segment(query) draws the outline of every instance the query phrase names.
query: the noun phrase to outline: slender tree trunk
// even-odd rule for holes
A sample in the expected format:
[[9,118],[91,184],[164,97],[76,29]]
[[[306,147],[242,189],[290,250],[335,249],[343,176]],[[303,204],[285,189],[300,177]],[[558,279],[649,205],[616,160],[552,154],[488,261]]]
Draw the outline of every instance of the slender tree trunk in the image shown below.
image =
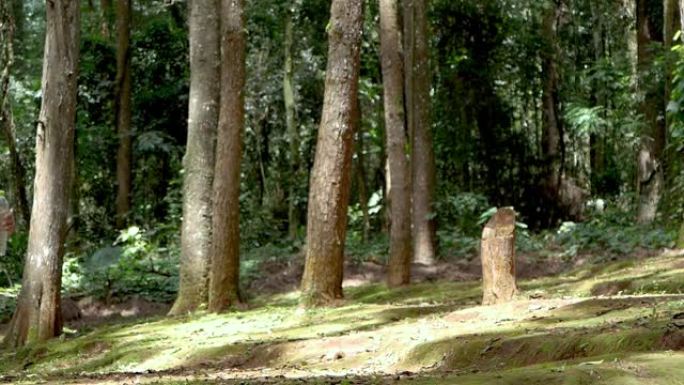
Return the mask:
[[637,167],[639,196],[637,222],[642,223],[650,223],[655,219],[660,201],[664,184],[663,157],[666,141],[666,128],[664,122],[660,117],[664,115],[663,95],[659,90],[652,68],[655,58],[655,52],[653,52],[653,43],[661,40],[654,21],[648,16],[655,13],[650,7],[663,5],[647,0],[637,0],[637,9],[638,79],[639,92],[643,94],[640,109],[645,124],[642,135]]
[[22,287],[15,312],[4,341],[9,347],[18,347],[30,343],[47,340],[61,333],[62,323],[60,301],[62,263],[70,192],[76,106],[80,32],[80,2],[75,0],[54,0],[46,3],[46,37],[42,85],[42,104],[37,127],[36,144],[36,171],[34,185],[34,201]]
[[684,222],[683,222],[680,227],[678,235],[677,246],[677,248],[682,249],[684,249]]
[[16,133],[9,91],[11,73],[13,69],[14,62],[15,20],[16,7],[9,7],[13,4],[3,3],[0,7],[0,53],[0,125],[10,152],[11,172],[11,179],[13,194],[16,199],[21,222],[28,224],[30,219],[30,210],[26,188],[26,173],[16,145]]
[[[676,55],[672,51],[676,32],[680,30],[681,24],[678,0],[664,0],[664,16],[663,27],[664,47],[666,68],[664,100],[664,106],[668,106],[671,99],[673,84],[673,76],[677,62]],[[677,168],[681,165],[680,155],[675,151],[670,151],[666,146],[664,150],[663,159],[663,177],[666,185],[670,185],[674,176],[677,175]],[[665,136],[667,139],[672,122],[671,115],[665,110]],[[676,199],[668,199],[667,201],[676,201]]]
[[117,155],[117,177],[116,216],[117,227],[122,229],[125,225],[131,205],[132,179],[132,149],[131,112],[132,98],[131,59],[130,38],[131,22],[132,0],[119,0],[116,7],[117,35],[117,54],[116,97],[116,121],[119,144]]
[[411,140],[412,221],[413,241],[413,257],[415,262],[423,264],[433,264],[436,256],[436,240],[434,215],[432,206],[435,184],[435,165],[430,116],[430,103],[431,73],[429,63],[429,33],[427,11],[428,6],[427,0],[405,0],[404,10],[406,23],[404,27],[406,43],[405,48],[406,52],[405,63],[407,120],[409,133]]
[[389,286],[398,286],[410,283],[411,250],[410,181],[410,166],[407,154],[407,135],[405,123],[404,104],[404,94],[402,53],[399,24],[399,12],[397,0],[380,0],[380,21],[381,61],[383,78],[384,102],[388,166],[387,178],[390,218],[390,252],[388,266],[387,282]]
[[[679,11],[680,31],[684,32],[684,0],[679,0],[678,7]],[[684,33],[680,35],[680,39],[684,44]]]
[[219,113],[220,82],[219,25],[219,0],[189,0],[190,87],[187,150],[183,161],[185,170],[183,186],[183,220],[181,234],[181,253],[179,291],[178,296],[170,313],[174,315],[193,311],[206,305],[208,300],[209,270],[212,234],[212,185],[214,177],[215,147],[215,139]]
[[24,27],[25,23],[24,18],[25,18],[24,5],[24,0],[11,0],[13,13],[14,34],[14,38],[15,42],[21,42],[24,32]]
[[[597,194],[604,193],[601,181],[605,171],[605,137],[603,132],[592,132],[590,135],[590,177],[592,193]],[[592,15],[593,24],[592,37],[595,64],[598,65],[605,58],[603,16],[597,2],[593,1],[590,4]],[[592,97],[595,106],[601,106],[605,107],[606,101],[606,84],[597,77],[592,86]]]
[[216,312],[223,311],[240,301],[239,290],[239,251],[240,245],[239,212],[240,174],[242,151],[242,133],[244,129],[244,92],[246,73],[245,65],[246,55],[246,41],[244,11],[244,0],[221,0],[221,104],[219,118],[215,174],[213,196],[213,226],[212,263],[210,275],[209,310]]
[[296,187],[300,176],[300,158],[299,153],[300,139],[296,119],[296,107],[294,87],[293,48],[294,41],[293,24],[293,10],[286,10],[284,53],[283,92],[286,115],[286,124],[290,145],[290,165],[291,179],[289,184],[288,197],[288,230],[290,239],[296,239],[299,226],[299,220],[300,214],[297,205],[297,191]]
[[676,63],[670,52],[673,45],[676,32],[679,31],[681,26],[680,15],[678,0],[664,0],[664,21],[663,28],[665,54],[667,54],[666,78],[665,99],[666,106],[670,99],[672,84],[672,78],[674,67]]
[[357,127],[356,140],[356,168],[355,172],[358,196],[360,206],[362,214],[362,240],[365,244],[368,240],[370,235],[370,216],[368,202],[369,204],[368,177],[366,168],[365,149],[365,144],[362,130],[360,126],[361,116],[361,109],[359,105],[356,111],[357,124],[354,125]]
[[[12,7],[12,16],[14,28],[13,35],[13,54],[16,56],[23,56],[25,49],[24,45],[26,17],[25,6],[25,0],[10,0]],[[14,62],[12,66],[17,73],[23,69],[23,64],[21,60],[20,62]]]
[[324,102],[313,170],[311,178],[308,211],[306,263],[302,283],[302,304],[310,306],[329,304],[342,297],[343,267],[351,173],[355,112],[358,101],[358,81],[360,69],[360,51],[363,21],[363,0],[333,0],[328,35],[329,43]]
[[[680,31],[682,32],[680,35],[680,39],[684,45],[684,0],[679,0],[679,11]],[[679,232],[678,236],[677,247],[684,250],[684,221],[683,219]]]
[[100,24],[100,31],[102,35],[107,39],[109,38],[111,34],[110,29],[111,31],[112,7],[112,0],[100,0],[100,15],[101,19]]
[[542,52],[542,156],[544,164],[544,189],[548,200],[547,204],[551,205],[553,211],[549,218],[551,222],[558,220],[560,214],[558,210],[561,206],[560,188],[564,158],[563,131],[559,108],[559,99],[558,90],[559,86],[557,58],[559,52],[557,40],[558,7],[555,0],[547,1],[547,7],[544,15],[542,35],[545,43]]

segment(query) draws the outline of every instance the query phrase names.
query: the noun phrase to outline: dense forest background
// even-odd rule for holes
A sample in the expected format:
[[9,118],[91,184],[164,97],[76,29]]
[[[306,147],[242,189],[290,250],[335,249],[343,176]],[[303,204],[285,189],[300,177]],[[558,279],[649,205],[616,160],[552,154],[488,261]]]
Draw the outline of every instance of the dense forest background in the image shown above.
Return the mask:
[[[641,248],[675,247],[684,214],[684,63],[675,1],[635,1],[435,0],[427,3],[429,69],[421,69],[429,85],[428,118],[434,155],[434,191],[428,218],[435,228],[438,261],[468,261],[477,255],[480,229],[495,207],[512,206],[520,213],[518,246],[543,261],[552,257],[567,262],[593,248],[605,260]],[[81,1],[81,33],[73,176],[62,287],[68,293],[95,293],[103,298],[136,294],[170,302],[178,290],[184,171],[183,162],[187,141],[190,70],[187,2],[178,1],[133,0],[130,38],[131,132],[117,131],[122,64],[117,59],[117,11],[111,1]],[[303,265],[309,185],[325,91],[330,2],[322,0],[258,0],[245,3],[246,63],[244,132],[239,194],[242,291],[247,298],[269,262],[278,266]],[[18,291],[26,251],[34,169],[36,122],[41,102],[41,73],[45,35],[45,1],[3,1],[3,13],[15,15],[11,51],[3,50],[3,111],[4,117],[0,180],[16,210],[18,230],[11,240],[10,254],[0,261],[0,286]],[[351,261],[386,262],[389,248],[388,176],[378,2],[364,2],[357,127],[353,137],[353,158],[346,252]],[[130,207],[121,216],[119,194],[120,141],[130,138]],[[648,23],[648,37],[636,32]],[[665,22],[668,8],[672,14],[669,29]]]

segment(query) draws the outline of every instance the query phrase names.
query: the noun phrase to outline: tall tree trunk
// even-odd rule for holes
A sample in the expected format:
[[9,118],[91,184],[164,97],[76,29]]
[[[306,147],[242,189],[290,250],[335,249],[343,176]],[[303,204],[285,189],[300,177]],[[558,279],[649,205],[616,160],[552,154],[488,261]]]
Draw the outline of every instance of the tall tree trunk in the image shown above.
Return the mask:
[[683,222],[680,227],[678,234],[678,239],[676,245],[677,248],[680,249],[684,249],[684,222]]
[[109,38],[111,34],[110,29],[111,31],[112,7],[112,0],[100,0],[100,18],[101,16],[100,25],[100,31],[102,35],[107,39]]
[[62,327],[60,300],[62,263],[71,185],[71,172],[75,124],[80,33],[80,2],[75,0],[54,0],[46,3],[46,40],[44,54],[42,88],[43,99],[37,127],[36,144],[36,171],[34,185],[34,201],[22,287],[14,314],[4,341],[7,346],[18,347],[30,343],[47,340],[61,333]]
[[[680,15],[679,13],[680,29],[681,33],[680,34],[680,39],[684,45],[684,0],[679,0],[679,9]],[[678,236],[677,247],[684,250],[684,221],[683,221],[680,228]]]
[[300,169],[300,158],[299,153],[300,139],[296,119],[296,107],[294,87],[293,50],[294,39],[293,26],[293,12],[289,7],[286,11],[284,53],[283,93],[286,115],[286,124],[290,145],[290,165],[291,179],[289,184],[288,197],[288,230],[290,239],[296,239],[299,226],[299,220],[300,214],[297,205],[297,182],[301,174]]
[[[590,135],[590,177],[592,194],[603,194],[602,178],[605,172],[605,135],[601,132],[592,132]],[[592,1],[590,3],[593,24],[592,37],[595,65],[599,65],[605,56],[604,28],[602,8],[599,8],[598,2]],[[592,84],[592,97],[594,106],[601,106],[606,107],[606,84],[597,77]]]
[[410,283],[411,249],[411,231],[410,166],[407,154],[407,135],[405,123],[404,104],[404,94],[402,52],[400,36],[398,7],[397,0],[380,0],[380,24],[381,56],[384,96],[384,105],[387,151],[387,184],[389,202],[390,222],[390,252],[388,265],[387,282],[389,286],[398,286]]
[[435,185],[435,165],[430,116],[430,103],[431,73],[429,63],[429,33],[427,11],[427,0],[405,0],[404,9],[405,24],[404,29],[406,42],[405,47],[406,106],[408,129],[411,140],[412,219],[413,243],[413,258],[415,262],[423,264],[433,264],[436,256],[436,231],[432,205]]
[[[677,64],[676,55],[673,54],[672,49],[676,32],[680,30],[681,24],[678,0],[664,0],[664,14],[663,29],[664,47],[666,68],[664,100],[664,105],[668,106],[670,102],[671,98],[673,83],[673,75]],[[663,177],[666,185],[670,185],[674,176],[677,175],[677,169],[681,163],[678,152],[669,151],[666,145],[664,150],[663,159]],[[668,137],[668,133],[672,122],[670,114],[665,111],[665,136]],[[674,201],[677,199],[669,200],[667,201]]]
[[[17,14],[17,7],[9,7],[13,4],[3,3],[0,7],[0,50],[0,84],[0,128],[3,133],[10,152],[11,174],[11,181],[13,194],[16,199],[21,222],[28,224],[30,219],[30,210],[26,185],[26,173],[16,145],[16,133],[9,91],[11,75],[14,63],[14,46],[16,34],[14,13]],[[23,17],[23,12],[18,15]]]
[[368,177],[366,168],[365,149],[365,144],[363,135],[363,131],[360,125],[361,117],[361,109],[360,102],[356,112],[357,123],[353,126],[358,127],[356,135],[356,165],[354,173],[356,177],[356,182],[358,197],[362,215],[362,240],[365,244],[368,240],[370,235],[370,223],[368,181]]
[[560,188],[564,158],[563,129],[559,109],[559,86],[557,58],[559,52],[557,39],[558,7],[556,0],[547,1],[544,14],[542,35],[545,43],[542,49],[542,155],[544,166],[544,176],[543,180],[545,193],[548,200],[547,204],[553,211],[549,217],[550,224],[559,219],[560,214],[558,211],[561,206]]
[[25,28],[24,29],[25,23],[24,0],[11,0],[13,13],[14,34],[14,38],[15,42],[19,42],[22,40]]
[[132,0],[118,0],[116,9],[117,43],[116,108],[116,121],[119,144],[117,155],[117,174],[116,219],[117,228],[121,228],[125,226],[131,205],[132,179],[132,152],[131,109],[132,101],[131,60],[130,37]]
[[214,177],[215,139],[219,113],[220,82],[219,25],[219,0],[189,0],[190,87],[188,133],[186,153],[183,162],[185,171],[183,185],[183,220],[181,234],[181,251],[179,293],[170,314],[181,314],[193,311],[206,305],[208,300],[209,273],[212,233],[212,185]]
[[[673,72],[676,62],[670,52],[674,42],[675,33],[681,28],[680,13],[678,0],[664,0],[664,21],[663,25],[664,29],[663,33],[664,39],[664,48],[667,56],[665,96],[665,104],[669,103],[671,93]],[[669,128],[669,123],[665,125]]]
[[310,186],[308,211],[306,263],[302,283],[302,304],[311,306],[328,304],[342,297],[343,264],[350,186],[355,113],[358,101],[358,81],[360,69],[360,51],[363,21],[363,0],[333,0],[328,35],[329,43],[324,102]]
[[242,152],[242,133],[244,129],[244,92],[246,73],[245,65],[246,55],[246,40],[244,14],[244,0],[221,0],[221,101],[218,130],[215,173],[213,192],[213,224],[212,261],[210,276],[209,310],[216,312],[223,311],[240,301],[239,290],[239,255],[240,241],[239,214],[240,172]]
[[651,7],[662,6],[662,3],[645,0],[637,0],[637,9],[638,79],[639,92],[643,94],[640,109],[645,124],[643,129],[637,167],[639,196],[637,220],[640,223],[651,223],[656,216],[664,184],[663,157],[666,141],[666,129],[664,119],[664,110],[663,95],[659,90],[657,78],[652,69],[656,55],[653,49],[653,43],[660,41],[662,37],[656,27],[659,24],[649,18],[655,13]]

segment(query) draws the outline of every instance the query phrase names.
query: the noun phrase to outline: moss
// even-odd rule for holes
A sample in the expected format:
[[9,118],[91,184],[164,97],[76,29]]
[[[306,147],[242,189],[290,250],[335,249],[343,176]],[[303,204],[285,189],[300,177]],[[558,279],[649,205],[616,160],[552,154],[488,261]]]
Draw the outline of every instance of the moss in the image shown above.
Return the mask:
[[[563,276],[520,282],[524,290],[546,291],[548,309],[528,311],[528,301],[500,307],[477,307],[481,294],[479,282],[455,282],[425,283],[394,290],[380,284],[348,289],[346,299],[339,307],[305,310],[297,307],[297,293],[260,298],[258,303],[275,304],[220,315],[208,314],[140,320],[118,325],[106,325],[80,336],[39,344],[14,352],[0,352],[0,373],[39,374],[58,376],[83,372],[123,372],[185,368],[192,374],[197,368],[250,367],[297,367],[344,372],[349,368],[371,372],[402,370],[420,371],[427,376],[445,369],[458,372],[485,371],[481,374],[458,376],[458,383],[540,383],[547,384],[600,383],[608,378],[627,385],[635,377],[615,363],[578,367],[577,360],[599,361],[663,349],[661,341],[665,326],[672,314],[682,309],[682,296],[640,296],[632,298],[576,298],[589,295],[594,287],[619,283],[624,286],[623,292],[648,293],[676,293],[684,279],[684,271],[678,258],[661,257],[636,264],[632,261],[615,262],[602,267],[587,267]],[[633,364],[652,368],[655,379],[667,378],[666,367],[642,361]],[[338,359],[324,358],[335,354],[337,348],[346,353]],[[601,379],[591,376],[591,370],[601,374]],[[574,299],[558,299],[569,294]]]

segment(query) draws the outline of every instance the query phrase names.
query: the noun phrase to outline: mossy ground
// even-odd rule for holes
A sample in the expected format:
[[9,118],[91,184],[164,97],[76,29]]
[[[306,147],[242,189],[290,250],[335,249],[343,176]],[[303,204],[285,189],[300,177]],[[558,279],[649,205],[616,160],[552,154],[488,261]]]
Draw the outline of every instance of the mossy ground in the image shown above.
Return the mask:
[[74,384],[139,382],[144,383],[300,383],[381,384],[408,381],[417,384],[684,384],[684,353],[675,352],[683,347],[671,322],[672,316],[684,310],[684,258],[675,254],[659,257],[589,266],[558,276],[522,282],[520,300],[505,305],[480,307],[480,282],[433,282],[390,291],[384,285],[369,285],[347,289],[345,302],[338,307],[305,311],[296,306],[297,293],[257,298],[248,310],[219,315],[207,314],[170,318],[154,318],[98,327],[90,332],[78,332],[42,345],[30,346],[18,351],[0,351],[0,380],[13,383],[52,382]]

